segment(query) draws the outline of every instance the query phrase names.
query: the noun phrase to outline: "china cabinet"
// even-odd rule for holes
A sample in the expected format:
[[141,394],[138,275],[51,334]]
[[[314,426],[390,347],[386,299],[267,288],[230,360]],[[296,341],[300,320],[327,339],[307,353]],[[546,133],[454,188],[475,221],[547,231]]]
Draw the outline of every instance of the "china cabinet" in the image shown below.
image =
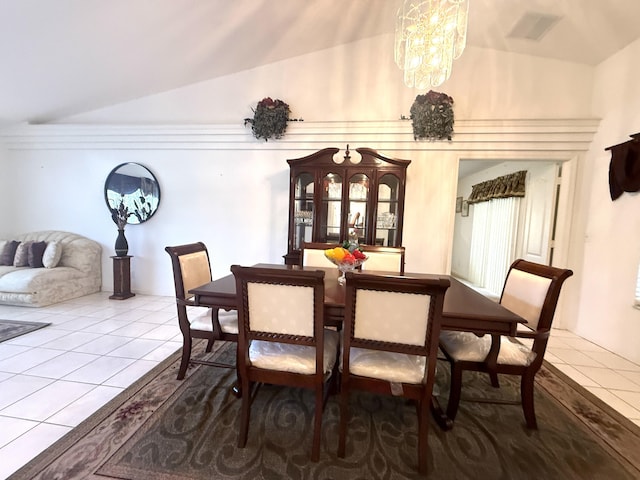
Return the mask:
[[406,171],[411,161],[387,158],[370,148],[357,148],[353,159],[348,147],[342,156],[338,148],[326,148],[305,157],[287,160],[290,167],[290,186],[288,248],[284,263],[291,265],[299,263],[302,242],[340,243],[356,236],[360,244],[391,246],[401,246],[403,221]]

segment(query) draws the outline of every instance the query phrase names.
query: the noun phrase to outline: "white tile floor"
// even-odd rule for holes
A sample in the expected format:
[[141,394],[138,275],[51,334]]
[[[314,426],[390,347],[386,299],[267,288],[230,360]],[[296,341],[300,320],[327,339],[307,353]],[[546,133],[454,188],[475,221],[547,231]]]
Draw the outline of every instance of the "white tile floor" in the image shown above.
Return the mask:
[[0,306],[0,319],[50,322],[51,326],[0,343],[0,480],[5,478],[57,440],[169,355],[181,347],[181,336],[177,325],[175,299],[170,297],[136,296],[125,301],[108,300],[109,293],[104,292],[42,308]]
[[[182,345],[176,318],[175,300],[171,297],[137,296],[124,301],[108,300],[109,293],[104,292],[42,308],[0,306],[0,319],[51,322],[51,326],[0,343],[0,478],[4,479],[58,439]],[[545,358],[621,413],[640,426],[640,366],[619,357],[567,331],[553,330]]]

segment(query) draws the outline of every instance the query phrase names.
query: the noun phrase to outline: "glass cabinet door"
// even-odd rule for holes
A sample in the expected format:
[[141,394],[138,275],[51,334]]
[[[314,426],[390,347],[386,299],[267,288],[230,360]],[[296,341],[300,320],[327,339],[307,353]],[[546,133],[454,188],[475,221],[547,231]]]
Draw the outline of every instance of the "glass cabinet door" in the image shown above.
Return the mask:
[[347,235],[356,232],[358,239],[358,243],[365,243],[368,237],[369,225],[367,225],[367,207],[369,199],[369,192],[370,180],[368,176],[362,173],[358,173],[350,177],[349,182],[349,191],[348,230]]
[[314,175],[306,172],[299,175],[295,178],[294,207],[294,225],[293,238],[294,248],[300,249],[303,242],[312,242],[314,199]]
[[334,173],[327,173],[322,180],[322,201],[319,222],[318,241],[328,243],[336,243],[340,241],[342,214],[342,186],[343,180],[341,176]]
[[378,198],[376,224],[376,237],[375,242],[377,245],[390,246],[396,246],[398,212],[400,184],[400,179],[396,176],[392,174],[385,174],[379,179],[378,190]]

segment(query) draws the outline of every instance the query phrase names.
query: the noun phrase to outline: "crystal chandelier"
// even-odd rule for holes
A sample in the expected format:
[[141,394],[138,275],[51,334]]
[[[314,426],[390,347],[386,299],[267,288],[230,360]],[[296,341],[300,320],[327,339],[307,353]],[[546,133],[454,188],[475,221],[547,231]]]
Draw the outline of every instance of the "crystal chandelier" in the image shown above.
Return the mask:
[[395,62],[404,72],[404,82],[407,86],[422,89],[439,86],[450,77],[453,60],[459,58],[466,45],[466,37],[469,0],[403,0],[403,5],[398,9],[395,33]]

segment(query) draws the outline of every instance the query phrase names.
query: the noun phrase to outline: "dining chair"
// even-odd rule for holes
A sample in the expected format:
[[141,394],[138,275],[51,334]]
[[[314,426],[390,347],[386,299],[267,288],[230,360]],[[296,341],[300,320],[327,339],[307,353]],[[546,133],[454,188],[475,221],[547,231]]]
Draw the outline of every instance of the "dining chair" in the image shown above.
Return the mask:
[[206,353],[211,351],[215,340],[237,342],[238,334],[237,311],[233,310],[228,311],[197,306],[189,290],[212,281],[209,256],[206,246],[201,242],[175,246],[167,246],[165,250],[171,258],[174,278],[175,292],[179,326],[183,337],[182,356],[177,378],[183,379],[190,362],[200,364],[230,368],[235,366],[199,359],[191,359],[192,342],[194,338],[207,340]]
[[346,272],[345,313],[343,328],[340,393],[340,414],[338,456],[345,457],[347,427],[349,414],[349,398],[351,390],[364,390],[376,393],[405,397],[416,402],[418,422],[418,464],[420,473],[426,473],[428,453],[428,431],[430,420],[430,408],[435,376],[439,334],[445,293],[451,282],[446,277],[421,278]]
[[245,448],[249,427],[251,401],[262,383],[309,389],[315,392],[315,406],[311,460],[315,462],[319,460],[321,436],[322,415],[327,396],[337,375],[337,358],[340,335],[335,331],[324,328],[324,271],[318,270],[309,271],[239,266],[234,264],[231,269],[236,281],[236,290],[241,299],[239,307],[239,349],[238,368],[241,381],[242,399],[238,447]]
[[510,266],[499,302],[505,307],[525,319],[528,323],[520,325],[516,337],[495,336],[485,335],[480,337],[470,332],[443,331],[440,335],[440,348],[451,367],[450,390],[446,414],[451,421],[455,419],[461,398],[462,380],[462,371],[467,370],[484,372],[488,373],[493,387],[499,387],[498,374],[520,375],[520,400],[516,402],[500,401],[496,403],[521,404],[528,429],[537,429],[534,402],[534,384],[535,376],[542,365],[554,315],[563,283],[573,274],[572,270],[553,267],[518,259]]
[[361,245],[361,250],[369,259],[362,264],[362,271],[371,270],[404,273],[405,255],[405,247],[391,247],[368,245]]
[[336,244],[315,242],[302,242],[300,259],[301,263],[301,266],[314,267],[335,268],[335,265],[324,256],[324,250],[336,247]]

